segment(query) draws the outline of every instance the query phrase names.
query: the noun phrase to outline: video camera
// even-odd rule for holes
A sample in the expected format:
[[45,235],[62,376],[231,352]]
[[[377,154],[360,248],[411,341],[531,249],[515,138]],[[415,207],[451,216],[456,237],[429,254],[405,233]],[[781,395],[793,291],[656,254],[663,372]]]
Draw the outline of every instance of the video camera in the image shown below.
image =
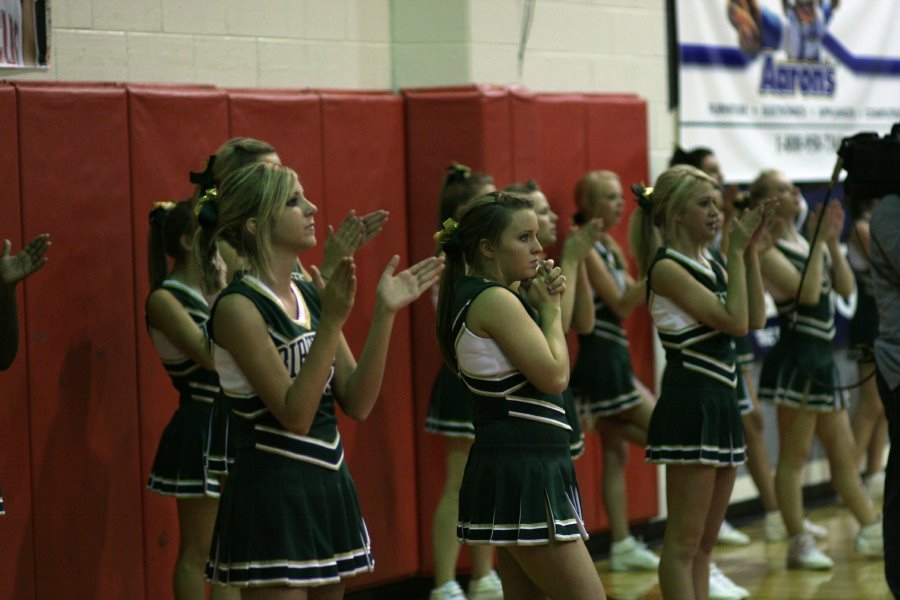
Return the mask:
[[844,191],[847,196],[863,199],[880,198],[889,194],[900,194],[900,123],[895,123],[889,134],[882,137],[873,132],[862,132],[850,137],[843,139],[837,152],[839,159],[837,170],[842,168],[848,172],[844,183]]

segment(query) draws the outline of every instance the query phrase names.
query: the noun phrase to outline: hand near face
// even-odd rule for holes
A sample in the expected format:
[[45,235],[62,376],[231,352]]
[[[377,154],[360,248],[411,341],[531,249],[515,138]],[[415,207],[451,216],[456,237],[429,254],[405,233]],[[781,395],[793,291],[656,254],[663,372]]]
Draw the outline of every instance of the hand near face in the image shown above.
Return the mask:
[[381,276],[376,288],[377,303],[389,312],[394,313],[412,303],[426,290],[432,287],[439,279],[444,267],[444,257],[430,257],[395,275],[394,274],[400,259],[396,254],[389,262]]
[[16,284],[44,266],[48,260],[44,255],[51,244],[48,234],[40,234],[23,247],[15,256],[10,256],[11,244],[10,240],[4,240],[2,252],[0,252],[0,286],[8,287]]
[[[819,230],[816,241],[821,240],[827,243],[834,242],[838,240],[843,229],[845,214],[842,206],[839,201],[834,200],[829,202],[824,208],[821,204],[809,214],[807,221],[807,231],[810,236],[815,235],[817,227]],[[818,222],[822,218],[822,226],[818,228]]]
[[747,245],[748,248],[765,249],[772,245],[772,241],[768,226],[772,219],[779,202],[778,198],[771,198],[765,200],[757,207],[760,211],[761,217],[757,226],[750,238]]
[[737,218],[733,219],[729,231],[730,244],[738,248],[742,251],[746,250],[757,238],[760,230],[764,224],[764,213],[763,204],[745,212]]
[[531,306],[538,310],[545,306],[552,305],[559,305],[561,295],[565,290],[565,277],[561,275],[561,269],[553,264],[553,260],[546,260],[541,264],[535,277],[529,280],[523,281],[521,287],[528,302]]
[[360,217],[364,227],[364,231],[362,239],[357,248],[361,247],[367,243],[381,232],[389,217],[389,212],[385,210],[377,210]]
[[321,272],[324,278],[330,278],[334,269],[343,258],[352,256],[361,244],[365,234],[365,226],[362,219],[356,216],[355,211],[351,210],[342,221],[335,232],[332,226],[328,226],[324,245]]
[[573,227],[570,232],[564,243],[563,252],[563,256],[579,262],[585,258],[593,248],[595,243],[600,240],[603,234],[603,218],[595,218],[590,221],[579,228]]

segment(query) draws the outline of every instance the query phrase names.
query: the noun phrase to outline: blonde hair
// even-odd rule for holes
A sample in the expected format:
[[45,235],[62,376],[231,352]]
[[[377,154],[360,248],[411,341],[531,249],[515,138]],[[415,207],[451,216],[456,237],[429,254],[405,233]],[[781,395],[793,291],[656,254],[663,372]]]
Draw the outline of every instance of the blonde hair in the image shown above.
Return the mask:
[[212,165],[207,167],[211,180],[198,183],[195,190],[194,196],[195,200],[200,198],[206,191],[205,187],[220,186],[229,175],[242,167],[262,161],[266,157],[277,153],[272,145],[264,141],[246,137],[235,137],[228,140],[217,149],[215,156],[211,157]]
[[591,213],[596,202],[601,193],[601,186],[605,183],[613,181],[620,182],[619,176],[614,172],[607,170],[595,170],[586,173],[579,179],[576,185],[574,195],[577,209],[576,216],[576,221],[586,222],[592,217]]
[[[266,275],[270,273],[271,235],[276,216],[284,207],[294,193],[297,180],[296,173],[290,168],[270,162],[262,162],[243,167],[235,171],[221,183],[217,197],[208,201],[214,203],[217,216],[214,224],[204,225],[195,239],[195,251],[204,273],[204,287],[211,291],[220,288],[224,274],[216,243],[221,240],[230,245],[249,265],[251,272],[257,275]],[[248,226],[249,219],[255,219],[255,226],[252,230]]]
[[749,203],[750,207],[754,207],[761,201],[771,196],[772,180],[781,172],[776,169],[767,169],[760,172],[756,179],[752,182],[749,188]]
[[629,225],[629,243],[631,251],[638,265],[640,276],[645,276],[658,248],[670,239],[676,218],[684,209],[688,199],[700,185],[708,184],[715,188],[718,184],[713,178],[695,167],[681,164],[671,167],[662,173],[657,179],[648,200],[650,204],[641,207],[633,213]]

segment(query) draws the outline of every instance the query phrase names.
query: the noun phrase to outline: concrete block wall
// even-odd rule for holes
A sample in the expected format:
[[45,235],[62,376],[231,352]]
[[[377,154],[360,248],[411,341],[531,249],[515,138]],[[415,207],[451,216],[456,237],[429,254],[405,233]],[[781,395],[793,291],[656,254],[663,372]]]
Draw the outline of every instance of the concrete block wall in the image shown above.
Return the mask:
[[232,87],[262,87],[378,89],[466,84],[521,84],[535,91],[633,92],[649,100],[651,173],[658,174],[668,161],[675,135],[674,120],[667,107],[665,12],[664,0],[534,0],[530,35],[521,66],[517,57],[528,0],[238,0],[51,0],[52,38],[51,65],[48,71],[25,73],[0,70],[0,77],[42,80],[201,83]]

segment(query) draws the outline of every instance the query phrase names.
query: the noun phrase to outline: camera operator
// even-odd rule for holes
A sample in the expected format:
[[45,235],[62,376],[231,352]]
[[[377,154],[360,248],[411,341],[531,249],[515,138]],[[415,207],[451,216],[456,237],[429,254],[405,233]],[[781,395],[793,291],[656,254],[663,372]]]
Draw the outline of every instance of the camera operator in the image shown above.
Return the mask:
[[877,383],[887,418],[891,443],[886,473],[883,512],[883,525],[885,572],[889,586],[895,598],[900,598],[900,226],[900,196],[893,194],[882,198],[873,211],[870,224],[871,240],[870,256],[874,289],[879,315],[879,333],[874,345],[877,370]]

